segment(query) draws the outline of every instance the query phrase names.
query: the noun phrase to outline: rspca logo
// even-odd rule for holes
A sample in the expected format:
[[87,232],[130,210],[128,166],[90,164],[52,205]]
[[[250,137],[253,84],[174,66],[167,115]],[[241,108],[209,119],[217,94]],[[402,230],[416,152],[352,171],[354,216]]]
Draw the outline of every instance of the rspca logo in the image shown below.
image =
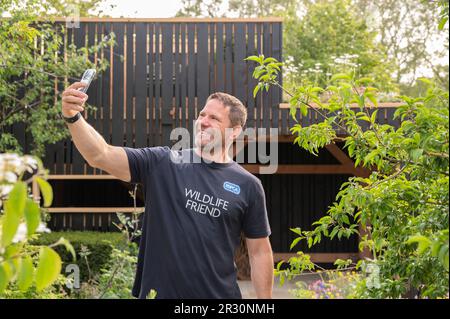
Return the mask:
[[225,190],[226,190],[235,194],[239,195],[240,193],[240,186],[230,182],[224,182],[223,186]]

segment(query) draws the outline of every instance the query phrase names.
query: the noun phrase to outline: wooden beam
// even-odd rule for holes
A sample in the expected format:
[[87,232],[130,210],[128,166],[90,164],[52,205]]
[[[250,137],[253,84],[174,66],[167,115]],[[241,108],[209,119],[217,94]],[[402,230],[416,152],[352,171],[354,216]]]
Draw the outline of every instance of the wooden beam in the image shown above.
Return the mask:
[[354,163],[336,144],[332,143],[325,146],[326,148],[339,162],[344,165],[349,165],[354,166]]
[[[48,212],[53,214],[56,213],[114,213],[118,212],[123,213],[133,213],[136,209],[134,207],[50,207],[52,208],[47,208]],[[145,207],[137,207],[136,210],[138,212],[141,213],[145,210]]]
[[[365,106],[369,108],[397,108],[401,106],[403,106],[406,104],[403,102],[388,102],[378,103],[378,106],[376,106],[370,102],[368,102]],[[288,103],[280,103],[279,106],[280,109],[288,109],[290,108],[290,104]],[[359,105],[356,103],[351,103],[349,108],[359,108]],[[308,103],[313,107],[320,107],[315,103]],[[327,103],[323,103],[324,105],[328,105]]]
[[[305,253],[311,257],[311,261],[315,263],[333,263],[337,259],[344,259],[342,260],[350,259],[354,261],[358,260],[359,256],[357,252],[351,253]],[[287,262],[289,258],[299,256],[295,253],[274,253],[273,255],[275,263],[283,260]]]
[[[283,18],[277,17],[246,18],[188,18],[184,17],[176,18],[107,18],[85,17],[80,17],[77,21],[84,22],[127,22],[131,23],[136,22],[145,22],[150,23],[154,22],[163,23],[197,23],[208,22],[212,23],[217,22],[227,23],[246,22],[283,22]],[[55,17],[53,21],[59,22],[63,22],[67,21],[67,17]],[[47,21],[50,19],[42,18],[41,17],[40,21]]]
[[113,179],[120,180],[114,176],[108,174],[100,175],[93,175],[73,174],[66,174],[64,175],[48,175],[48,180],[74,180],[78,179],[85,180],[115,180]]
[[[288,164],[279,164],[275,174],[321,174],[354,175],[354,169],[347,166],[341,165],[310,165]],[[260,169],[264,167],[268,167],[268,165],[250,164],[243,164],[242,167],[251,173],[256,174],[260,174]]]

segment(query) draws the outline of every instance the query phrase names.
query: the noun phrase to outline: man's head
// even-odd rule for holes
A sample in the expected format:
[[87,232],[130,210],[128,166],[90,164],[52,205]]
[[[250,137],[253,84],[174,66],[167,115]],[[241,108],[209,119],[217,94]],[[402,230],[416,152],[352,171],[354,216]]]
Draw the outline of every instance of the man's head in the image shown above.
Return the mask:
[[220,147],[226,150],[230,147],[232,143],[242,131],[247,119],[247,112],[245,107],[240,100],[233,96],[222,92],[216,92],[209,96],[204,107],[200,112],[195,125],[196,131],[196,146],[202,148],[209,147],[207,148]]

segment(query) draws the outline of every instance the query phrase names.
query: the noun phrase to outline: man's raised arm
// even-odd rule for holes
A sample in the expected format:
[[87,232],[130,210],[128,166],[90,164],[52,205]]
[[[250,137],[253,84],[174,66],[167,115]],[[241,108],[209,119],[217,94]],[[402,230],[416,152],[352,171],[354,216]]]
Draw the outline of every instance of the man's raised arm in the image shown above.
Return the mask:
[[[81,117],[73,123],[68,123],[69,130],[75,145],[80,153],[90,166],[101,169],[123,181],[129,182],[131,178],[128,160],[125,150],[121,147],[117,147],[108,145],[102,136],[91,126]],[[66,89],[62,95],[62,115],[67,118],[71,118],[84,110],[83,106],[88,97],[85,93],[76,90],[86,85],[80,82],[75,82]]]

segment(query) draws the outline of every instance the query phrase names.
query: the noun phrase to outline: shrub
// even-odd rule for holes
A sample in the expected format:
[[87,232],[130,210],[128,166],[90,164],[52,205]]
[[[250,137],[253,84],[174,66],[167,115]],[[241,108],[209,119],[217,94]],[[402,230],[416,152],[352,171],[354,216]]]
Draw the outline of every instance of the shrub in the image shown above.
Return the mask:
[[80,269],[80,279],[82,282],[91,279],[100,275],[102,269],[108,265],[114,247],[119,248],[124,248],[127,244],[125,237],[122,233],[108,233],[85,231],[71,231],[67,232],[55,232],[44,234],[32,243],[43,245],[54,242],[61,237],[67,239],[73,246],[77,256],[75,263],[72,257],[63,247],[56,247],[55,249],[60,255],[63,262],[63,271],[68,264],[76,263]]

